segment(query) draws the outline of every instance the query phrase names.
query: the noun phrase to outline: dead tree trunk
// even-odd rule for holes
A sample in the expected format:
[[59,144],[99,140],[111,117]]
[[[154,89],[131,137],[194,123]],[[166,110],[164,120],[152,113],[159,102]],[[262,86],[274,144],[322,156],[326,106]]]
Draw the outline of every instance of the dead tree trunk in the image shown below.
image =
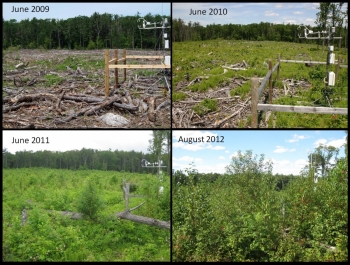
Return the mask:
[[129,197],[134,197],[135,195],[131,196],[129,193],[130,187],[130,183],[126,183],[124,179],[123,184],[123,198],[125,199],[126,203],[126,209],[124,212],[120,212],[116,214],[116,218],[126,219],[131,221],[145,224],[160,227],[158,228],[166,229],[170,230],[170,221],[165,221],[159,220],[152,218],[141,216],[131,214],[130,212],[140,207],[144,204],[144,202],[137,206],[133,208],[129,209],[129,204],[128,206],[129,201]]

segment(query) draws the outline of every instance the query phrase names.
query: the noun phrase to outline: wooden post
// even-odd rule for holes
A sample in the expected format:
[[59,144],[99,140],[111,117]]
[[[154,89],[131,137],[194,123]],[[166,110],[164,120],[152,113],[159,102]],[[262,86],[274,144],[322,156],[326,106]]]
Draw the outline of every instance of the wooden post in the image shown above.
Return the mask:
[[[123,53],[124,61],[124,65],[126,65],[126,49],[124,49],[124,55]],[[126,81],[126,68],[124,68],[124,81]]]
[[128,205],[129,201],[130,184],[131,183],[125,183],[125,193],[126,207],[125,211],[128,211],[129,209]]
[[271,74],[269,78],[269,104],[272,104],[272,74],[273,76],[272,69],[272,62],[270,59],[269,64],[269,71],[271,71]]
[[254,128],[258,128],[258,115],[257,111],[258,97],[258,88],[259,86],[258,77],[254,76],[256,77],[251,78],[251,127]]
[[108,97],[109,95],[109,50],[105,50],[105,96]]
[[[118,85],[118,68],[115,68],[115,88],[116,88],[120,87]],[[114,50],[114,58],[116,59],[115,64],[118,64],[118,50],[116,50],[118,49]]]
[[335,81],[336,81],[338,76],[340,65],[341,57],[339,54],[338,58],[338,62],[335,75]]
[[280,54],[278,54],[278,62],[277,77],[278,82],[279,80],[280,76],[279,78],[280,74]]

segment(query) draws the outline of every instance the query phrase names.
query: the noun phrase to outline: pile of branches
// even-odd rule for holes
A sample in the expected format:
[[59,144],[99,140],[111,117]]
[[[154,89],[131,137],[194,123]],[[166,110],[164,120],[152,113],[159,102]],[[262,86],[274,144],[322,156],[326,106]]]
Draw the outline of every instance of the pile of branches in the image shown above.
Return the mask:
[[[27,81],[21,80],[21,74],[26,75],[28,70],[14,70],[5,73],[5,77],[15,73],[13,80],[14,87],[6,87],[2,88],[3,92],[6,96],[3,97],[3,128],[41,128],[64,127],[80,127],[76,124],[69,124],[73,119],[77,119],[95,115],[99,117],[103,114],[110,111],[123,115],[124,113],[135,117],[142,116],[150,122],[155,122],[160,111],[166,109],[170,109],[170,100],[165,97],[161,89],[153,88],[148,84],[159,78],[158,76],[152,77],[145,77],[141,76],[120,84],[120,88],[115,88],[111,90],[108,97],[105,96],[102,87],[87,85],[85,79],[68,80],[64,81],[53,89],[49,88],[39,87],[42,78],[36,76]],[[81,75],[79,67],[72,75]],[[103,124],[98,126],[98,128],[110,126]],[[116,127],[127,127],[126,123]],[[91,124],[84,127],[97,127]],[[94,122],[89,119],[89,123]]]
[[[234,128],[239,127],[239,122],[250,113],[251,97],[243,99],[239,95],[231,96],[231,91],[239,87],[249,79],[242,76],[239,78],[233,78],[228,81],[225,87],[215,90],[211,89],[204,93],[192,92],[185,89],[192,81],[188,83],[186,82],[179,82],[176,89],[187,95],[186,101],[174,101],[172,109],[172,128]],[[217,101],[217,110],[205,114],[200,116],[193,109],[195,105],[203,101],[205,99],[212,99]],[[203,79],[198,76],[197,81],[199,82]]]

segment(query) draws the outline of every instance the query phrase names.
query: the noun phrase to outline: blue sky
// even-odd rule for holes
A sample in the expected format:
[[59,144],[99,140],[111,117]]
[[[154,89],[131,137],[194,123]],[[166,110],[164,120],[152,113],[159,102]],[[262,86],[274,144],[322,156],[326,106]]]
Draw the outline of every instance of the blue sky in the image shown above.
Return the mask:
[[[64,19],[76,17],[80,15],[90,17],[95,12],[102,14],[104,13],[115,14],[126,16],[134,16],[139,12],[141,17],[150,13],[153,15],[161,15],[170,16],[171,10],[171,3],[146,2],[130,3],[126,2],[118,3],[119,2],[111,3],[98,2],[96,3],[49,3],[17,3],[11,2],[13,3],[3,3],[3,16],[4,20],[16,19],[18,21],[25,19],[31,19],[35,17],[38,19],[44,19],[48,18],[57,19]],[[32,12],[32,6],[49,6],[49,12],[37,12],[39,13]],[[20,7],[28,7],[30,12],[10,12],[13,10],[13,6],[17,8]]]
[[[309,25],[313,26],[316,19],[316,14],[318,11],[319,3],[309,3],[303,2],[299,3],[295,2],[287,3],[262,3],[258,2],[254,3],[221,3],[217,2],[209,3],[172,3],[172,18],[180,18],[187,23],[190,21],[195,22],[199,22],[202,26],[206,26],[208,24],[247,24],[265,22],[280,24],[284,23]],[[227,8],[227,15],[208,15],[211,8],[222,9]],[[206,10],[207,15],[189,15],[191,10]],[[342,8],[345,12],[348,3],[345,3]]]
[[[307,159],[308,153],[315,150],[320,144],[333,146],[339,148],[345,143],[346,134],[344,130],[299,130],[251,131],[217,131],[211,130],[199,131],[183,131],[173,130],[173,143],[172,145],[173,169],[177,170],[189,168],[192,161],[199,173],[208,173],[212,172],[225,173],[225,166],[230,165],[231,157],[236,155],[239,150],[243,153],[250,150],[260,158],[260,154],[264,154],[266,160],[271,159],[273,162],[273,173],[288,174],[298,175],[304,166],[308,164]],[[218,136],[220,140],[224,137],[224,143],[190,143],[179,142],[180,136],[183,139],[190,137],[203,137],[206,141],[208,136],[216,138]],[[342,147],[337,158],[344,157],[344,148]]]

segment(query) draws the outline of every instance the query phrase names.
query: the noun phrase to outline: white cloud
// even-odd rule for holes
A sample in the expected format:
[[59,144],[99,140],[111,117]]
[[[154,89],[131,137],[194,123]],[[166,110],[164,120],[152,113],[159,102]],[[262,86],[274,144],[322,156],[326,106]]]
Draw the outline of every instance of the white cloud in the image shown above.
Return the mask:
[[290,164],[292,163],[288,160],[280,160],[270,159],[273,161],[274,165],[275,167],[275,165],[279,167],[282,167]]
[[229,153],[228,149],[227,151],[226,149],[225,153]]
[[299,159],[297,160],[296,160],[294,164],[295,164],[296,167],[300,168],[299,173],[303,167],[307,165],[308,165],[308,161],[304,159]]
[[175,142],[177,143],[173,143],[172,146],[174,148],[182,148],[186,145],[182,142]]
[[219,156],[220,161],[221,160],[225,160],[225,157],[223,156]]
[[317,147],[321,145],[326,146],[332,146],[336,148],[341,148],[344,143],[345,145],[346,139],[345,135],[344,138],[340,139],[330,140],[329,142],[325,139],[319,139],[314,142],[314,146]]
[[206,148],[208,149],[215,150],[222,150],[226,148],[223,146],[217,146],[213,147],[213,146],[209,144]]
[[305,21],[309,23],[310,23],[310,24],[315,22],[315,19],[311,18],[307,18]]
[[288,149],[281,146],[276,146],[276,149],[272,152],[279,153],[283,153],[288,151]]
[[297,142],[300,140],[303,140],[309,138],[309,136],[304,135],[300,135],[294,134],[292,138],[286,141],[290,143]]
[[328,143],[327,146],[332,146],[338,148],[339,148],[344,144],[346,143],[345,136],[343,139],[333,140]]
[[300,159],[293,162],[294,161],[286,160],[280,160],[272,159],[273,163],[273,173],[276,174],[276,173],[288,175],[291,174],[295,175],[299,175],[304,166],[308,164],[308,161],[304,159]]
[[271,10],[267,10],[269,11],[265,11],[265,16],[279,16],[279,14],[275,13]]
[[181,164],[174,162],[172,162],[172,166],[174,169],[180,167],[181,165]]
[[275,8],[282,8],[283,6],[283,4],[279,3],[275,5]]
[[317,147],[320,145],[324,145],[328,142],[327,141],[326,139],[319,139],[314,142],[314,146]]
[[292,13],[296,14],[299,15],[299,14],[303,14],[304,13],[300,11],[296,11]]
[[204,145],[206,145],[202,143],[199,143],[195,144],[185,144],[183,148],[182,146],[183,149],[191,151],[196,151],[201,150],[205,148]]
[[203,162],[203,159],[201,158],[196,158],[188,156],[182,156],[184,157],[177,158],[173,157],[173,160],[178,161],[193,162],[199,163]]
[[230,154],[230,158],[229,156],[230,160],[234,157],[238,157],[238,152],[234,152],[231,156]]
[[295,149],[289,149],[289,152],[295,152],[297,150]]
[[285,20],[285,23],[289,24],[287,23],[292,24],[296,24],[296,21],[294,20]]

